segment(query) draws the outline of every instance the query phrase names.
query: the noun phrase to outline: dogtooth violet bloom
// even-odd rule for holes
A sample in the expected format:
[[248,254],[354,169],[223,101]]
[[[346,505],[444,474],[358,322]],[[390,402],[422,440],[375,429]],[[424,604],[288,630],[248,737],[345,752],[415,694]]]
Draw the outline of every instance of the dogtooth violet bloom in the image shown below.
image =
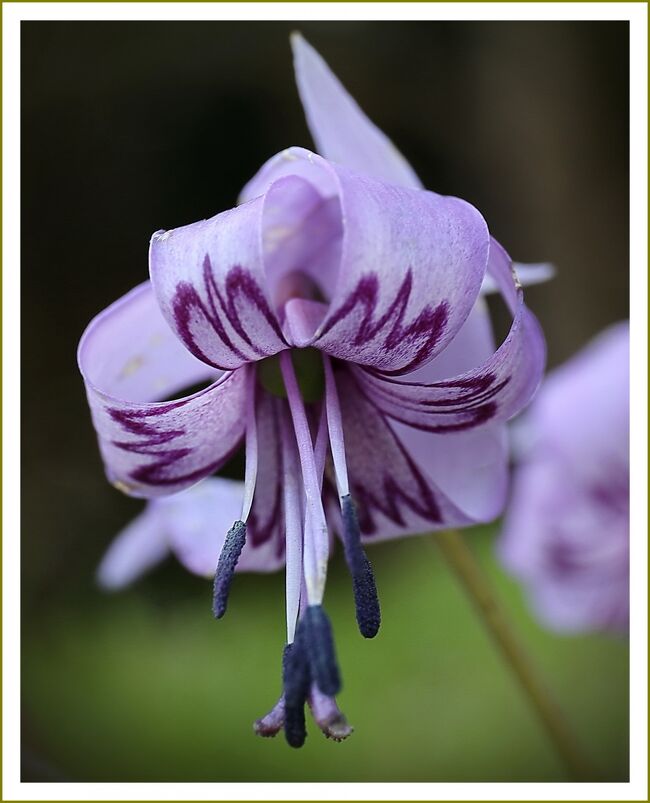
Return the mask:
[[515,479],[499,551],[504,564],[520,579],[530,594],[535,611],[546,625],[558,631],[627,630],[629,617],[629,328],[627,321],[610,327],[565,364],[551,372],[520,425],[523,454]]
[[[507,455],[504,422],[526,406],[539,383],[545,356],[544,340],[536,320],[528,310],[509,256],[490,235],[482,215],[466,201],[427,192],[391,142],[367,119],[317,53],[297,35],[293,40],[298,89],[320,155],[295,146],[271,158],[245,187],[237,207],[203,221],[153,235],[150,248],[150,281],[140,285],[93,319],[79,345],[79,361],[108,479],[133,497],[157,498],[184,490],[217,471],[244,441],[246,465],[240,513],[226,534],[220,554],[206,555],[206,570],[214,570],[214,614],[225,614],[232,578],[240,556],[286,564],[286,645],[283,658],[283,692],[275,708],[255,724],[258,734],[271,736],[283,728],[291,746],[305,742],[304,704],[307,700],[330,736],[341,738],[350,731],[333,700],[341,686],[331,627],[322,605],[333,530],[339,532],[351,576],[359,630],[369,639],[379,631],[380,611],[375,582],[364,545],[388,538],[491,520],[502,511],[507,487]],[[499,290],[512,314],[512,325],[504,342],[495,351],[488,314],[479,292],[485,279]],[[181,388],[208,381],[203,390],[178,398]]]

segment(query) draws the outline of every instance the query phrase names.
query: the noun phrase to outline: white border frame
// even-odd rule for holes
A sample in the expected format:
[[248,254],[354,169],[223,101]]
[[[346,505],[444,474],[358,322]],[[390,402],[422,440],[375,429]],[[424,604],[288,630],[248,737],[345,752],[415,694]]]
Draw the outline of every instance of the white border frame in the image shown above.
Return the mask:
[[[631,430],[631,600],[632,604],[631,653],[631,781],[627,783],[369,783],[349,784],[327,783],[22,783],[20,773],[20,640],[20,477],[15,470],[3,472],[3,800],[454,800],[647,800],[647,515],[647,294],[647,205],[647,7],[645,3],[290,3],[3,3],[3,380],[5,389],[19,388],[20,272],[20,22],[26,20],[366,20],[626,20],[630,21],[631,109],[631,343]],[[3,420],[3,467],[16,466],[20,463],[20,396],[14,392],[4,395]]]

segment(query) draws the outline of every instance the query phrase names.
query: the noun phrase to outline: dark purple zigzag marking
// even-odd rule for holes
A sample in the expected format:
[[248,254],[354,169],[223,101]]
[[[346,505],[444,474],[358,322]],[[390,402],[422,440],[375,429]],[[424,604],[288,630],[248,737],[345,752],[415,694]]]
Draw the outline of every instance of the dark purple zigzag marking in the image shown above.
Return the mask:
[[352,486],[354,499],[357,504],[360,528],[364,535],[371,536],[377,531],[377,525],[372,514],[373,509],[380,512],[398,526],[406,526],[399,506],[400,502],[421,517],[435,523],[442,523],[442,517],[439,507],[429,485],[399,440],[394,434],[382,414],[378,411],[389,433],[395,440],[406,461],[419,489],[420,495],[418,499],[411,498],[390,474],[385,473],[380,493],[375,493],[362,483],[353,479]]
[[[353,344],[359,346],[368,343],[385,330],[384,345],[389,352],[406,341],[424,340],[415,357],[405,366],[399,369],[382,372],[388,375],[401,374],[412,370],[426,360],[440,338],[448,322],[448,304],[444,300],[434,307],[427,305],[412,322],[405,326],[403,322],[412,289],[412,271],[409,269],[393,301],[383,315],[374,321],[378,301],[379,281],[377,274],[368,274],[360,279],[356,287],[342,304],[328,319],[322,332],[321,337],[331,331],[333,327],[346,318],[359,306],[365,308],[364,316],[353,339]],[[394,324],[388,328],[392,319]]]
[[487,403],[472,410],[470,415],[463,421],[447,424],[428,424],[420,422],[416,422],[402,417],[395,413],[386,413],[389,417],[414,429],[435,434],[441,434],[459,432],[468,430],[484,424],[496,416],[497,406],[495,403]]
[[368,402],[383,415],[417,430],[440,434],[459,432],[471,429],[486,423],[494,417],[498,409],[496,402],[489,402],[470,406],[456,410],[429,411],[408,405],[400,399],[396,400],[403,409],[422,414],[441,415],[466,415],[467,417],[462,421],[449,424],[426,424],[413,421],[400,416],[398,412],[383,410],[377,405],[376,400],[372,398],[372,393],[376,392],[374,388],[371,394],[357,381],[360,392]]
[[[129,478],[140,483],[162,486],[197,480],[217,470],[232,456],[238,447],[238,443],[225,455],[210,463],[183,475],[165,476],[165,470],[192,452],[192,447],[160,449],[158,447],[186,434],[185,429],[158,430],[143,419],[161,414],[161,407],[150,411],[124,411],[108,407],[107,412],[126,432],[144,437],[138,441],[128,441],[112,440],[112,445],[124,451],[155,457],[154,461],[148,465],[139,467],[129,474]],[[169,410],[173,405],[163,405]]]
[[212,327],[215,334],[234,357],[246,362],[251,360],[233,342],[227,333],[221,316],[217,307],[217,301],[223,313],[234,330],[259,358],[267,356],[267,352],[252,341],[240,320],[236,305],[237,300],[243,297],[259,311],[282,343],[286,343],[278,323],[260,287],[250,273],[240,266],[236,265],[229,270],[225,278],[225,299],[217,285],[209,256],[206,254],[203,261],[202,277],[207,300],[207,307],[192,283],[184,281],[178,283],[172,302],[172,308],[177,331],[194,355],[203,361],[218,368],[226,368],[211,361],[197,345],[191,333],[190,322],[193,309],[198,309]]
[[[512,377],[507,377],[492,387],[487,387],[487,382],[476,383],[477,390],[451,399],[427,400],[428,399],[416,400],[404,399],[395,388],[395,386],[378,385],[374,383],[370,385],[372,394],[377,394],[390,403],[398,404],[402,409],[429,415],[454,415],[482,407],[508,385]],[[490,382],[497,378],[495,374],[489,374]],[[446,387],[455,387],[450,382]],[[429,409],[441,407],[445,409]],[[427,385],[418,385],[423,388]]]

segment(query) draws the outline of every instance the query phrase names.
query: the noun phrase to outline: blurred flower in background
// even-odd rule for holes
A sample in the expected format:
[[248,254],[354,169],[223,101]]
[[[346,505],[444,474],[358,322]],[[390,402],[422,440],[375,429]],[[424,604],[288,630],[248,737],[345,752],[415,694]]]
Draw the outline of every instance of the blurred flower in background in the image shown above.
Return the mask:
[[516,475],[499,550],[503,563],[522,581],[542,622],[558,631],[627,630],[629,619],[629,326],[626,321],[608,328],[573,358],[550,374],[516,432],[524,454]]

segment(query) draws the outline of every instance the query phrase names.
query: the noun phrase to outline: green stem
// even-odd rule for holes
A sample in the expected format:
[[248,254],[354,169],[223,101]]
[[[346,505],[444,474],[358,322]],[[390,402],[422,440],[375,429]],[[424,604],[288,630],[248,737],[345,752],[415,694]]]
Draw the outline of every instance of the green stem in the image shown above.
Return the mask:
[[460,533],[456,531],[447,531],[432,534],[448,564],[457,576],[477,610],[484,625],[495,641],[508,665],[518,680],[531,706],[539,718],[554,745],[572,780],[594,779],[567,725],[561,710],[549,692],[514,632],[483,571]]

